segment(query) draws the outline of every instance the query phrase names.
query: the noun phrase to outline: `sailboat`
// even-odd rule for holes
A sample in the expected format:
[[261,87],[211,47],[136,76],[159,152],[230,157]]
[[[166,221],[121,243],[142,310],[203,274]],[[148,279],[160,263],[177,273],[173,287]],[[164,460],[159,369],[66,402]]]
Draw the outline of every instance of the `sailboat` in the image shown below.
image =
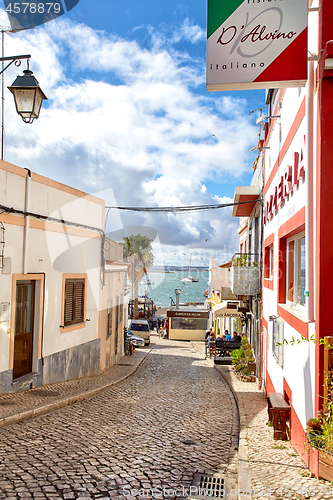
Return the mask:
[[196,277],[190,275],[191,265],[191,255],[190,253],[189,269],[188,273],[189,271],[188,277],[183,278],[179,278],[181,282],[185,283],[188,282],[199,282],[199,279]]

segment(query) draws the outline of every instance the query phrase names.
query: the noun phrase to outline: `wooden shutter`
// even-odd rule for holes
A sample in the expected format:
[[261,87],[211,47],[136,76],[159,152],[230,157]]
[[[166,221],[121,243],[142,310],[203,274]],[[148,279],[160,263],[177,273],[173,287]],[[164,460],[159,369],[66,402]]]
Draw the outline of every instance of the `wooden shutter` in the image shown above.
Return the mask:
[[75,282],[74,287],[75,293],[74,293],[75,315],[74,314],[75,319],[75,323],[80,323],[84,321],[84,280]]
[[67,326],[75,324],[84,322],[84,309],[85,287],[85,279],[65,279],[65,299],[64,322],[64,326]]

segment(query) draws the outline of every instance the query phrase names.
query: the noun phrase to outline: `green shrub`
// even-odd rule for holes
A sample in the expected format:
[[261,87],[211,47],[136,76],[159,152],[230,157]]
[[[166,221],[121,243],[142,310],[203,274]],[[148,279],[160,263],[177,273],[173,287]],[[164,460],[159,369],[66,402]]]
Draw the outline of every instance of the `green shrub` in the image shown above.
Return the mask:
[[246,367],[246,365],[245,364],[241,364],[241,363],[237,365],[236,368],[236,372],[243,372],[243,371]]
[[232,364],[236,364],[236,365],[240,363],[242,359],[243,357],[244,359],[245,354],[243,349],[237,349],[230,352],[232,353],[230,353],[232,360]]
[[329,412],[330,414],[327,419],[322,425],[321,430],[322,431],[321,440],[323,448],[329,453],[333,454],[333,419],[332,404]]

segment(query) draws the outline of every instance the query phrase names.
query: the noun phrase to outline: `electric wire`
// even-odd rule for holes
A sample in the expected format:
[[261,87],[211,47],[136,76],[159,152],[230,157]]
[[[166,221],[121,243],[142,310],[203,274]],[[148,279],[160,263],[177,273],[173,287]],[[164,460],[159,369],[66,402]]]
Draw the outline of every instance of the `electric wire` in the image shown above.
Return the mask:
[[119,210],[140,212],[167,213],[174,213],[191,212],[211,210],[240,205],[251,203],[262,202],[261,198],[256,199],[248,201],[238,202],[219,204],[195,205],[176,207],[132,207],[120,206],[114,207],[110,206],[104,207],[109,210],[114,209]]

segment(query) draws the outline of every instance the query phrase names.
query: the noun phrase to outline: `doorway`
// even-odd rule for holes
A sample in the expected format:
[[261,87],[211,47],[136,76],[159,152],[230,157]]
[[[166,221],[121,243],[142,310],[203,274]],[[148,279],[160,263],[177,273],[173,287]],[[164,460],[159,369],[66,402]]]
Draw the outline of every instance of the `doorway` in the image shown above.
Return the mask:
[[13,378],[15,379],[32,372],[33,352],[34,323],[35,299],[35,281],[16,281],[16,301],[15,320],[14,343],[14,351]]

